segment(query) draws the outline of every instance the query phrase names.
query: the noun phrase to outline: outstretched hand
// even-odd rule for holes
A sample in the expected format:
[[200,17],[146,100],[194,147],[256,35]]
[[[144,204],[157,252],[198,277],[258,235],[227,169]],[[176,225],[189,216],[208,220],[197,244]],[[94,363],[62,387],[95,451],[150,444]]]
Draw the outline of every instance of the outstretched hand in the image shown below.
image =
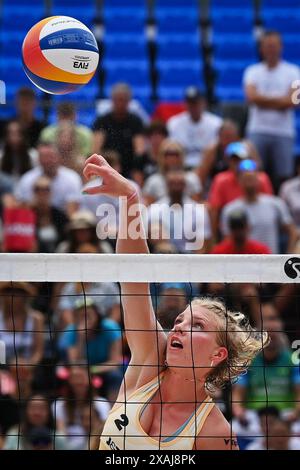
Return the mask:
[[94,154],[86,160],[83,171],[83,175],[86,181],[88,181],[94,177],[97,176],[102,178],[102,185],[84,188],[84,193],[92,195],[97,194],[105,194],[114,197],[124,196],[128,198],[135,194],[136,190],[132,183],[125,178],[108,164],[104,157],[100,155]]

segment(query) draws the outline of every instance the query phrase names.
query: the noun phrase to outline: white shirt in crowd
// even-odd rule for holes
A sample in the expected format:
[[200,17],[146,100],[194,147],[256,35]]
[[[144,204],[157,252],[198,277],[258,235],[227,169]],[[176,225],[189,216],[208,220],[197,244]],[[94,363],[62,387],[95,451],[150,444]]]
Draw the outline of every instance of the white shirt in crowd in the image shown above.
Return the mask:
[[177,248],[179,252],[184,253],[196,251],[201,249],[205,240],[211,238],[211,227],[209,215],[205,205],[196,202],[187,196],[184,196],[182,205],[176,204],[170,206],[170,197],[165,197],[148,207],[147,217],[148,217],[148,230],[161,224],[164,228],[163,232],[167,234],[168,238]]
[[274,254],[279,253],[280,249],[279,244],[280,226],[283,225],[292,223],[292,219],[289,210],[284,201],[278,197],[270,195],[260,194],[255,202],[250,203],[241,198],[236,199],[225,206],[222,212],[221,219],[221,228],[223,235],[229,235],[229,230],[228,221],[231,213],[238,211],[246,212],[250,228],[250,238],[251,238],[267,245]]
[[204,149],[215,141],[222,123],[222,119],[219,117],[209,112],[205,111],[198,122],[194,122],[191,118],[188,112],[181,113],[170,118],[167,123],[170,138],[175,140],[183,146],[186,154],[185,162],[185,166],[189,168],[194,168],[201,163]]
[[[66,437],[69,450],[77,450],[85,449],[87,436],[85,431],[81,424],[81,418],[78,410],[75,414],[74,423],[70,424],[67,423],[68,419],[67,420],[66,403],[63,398],[58,398],[52,405],[52,412],[54,417],[57,422],[59,421],[66,426]],[[109,402],[105,398],[101,397],[94,398],[92,406],[97,410],[99,416],[102,421],[106,421],[108,415],[111,408]]]
[[283,183],[280,189],[279,195],[286,203],[290,210],[295,223],[300,230],[300,177],[298,176]]
[[[143,194],[146,196],[150,196],[157,200],[167,195],[167,187],[166,180],[164,175],[160,173],[155,173],[147,179],[143,188]],[[199,178],[196,173],[191,171],[185,172],[186,186],[186,194],[190,196],[199,194],[202,190],[202,186]]]
[[[281,97],[289,94],[292,89],[293,82],[300,79],[300,70],[298,66],[281,60],[276,67],[270,69],[264,62],[252,65],[246,68],[243,79],[243,83],[245,87],[249,85],[254,85],[259,94],[272,98]],[[289,137],[293,137],[295,133],[294,111],[290,109],[280,111],[269,109],[264,109],[255,105],[250,105],[249,116],[246,130],[250,133],[256,133]]]
[[[81,196],[82,182],[80,176],[73,170],[60,165],[56,175],[52,180],[51,189],[52,205],[61,210],[65,209],[67,203],[72,202],[80,202]],[[28,202],[33,199],[33,188],[37,179],[44,174],[43,168],[41,166],[37,166],[23,175],[16,186],[15,195],[18,200]]]

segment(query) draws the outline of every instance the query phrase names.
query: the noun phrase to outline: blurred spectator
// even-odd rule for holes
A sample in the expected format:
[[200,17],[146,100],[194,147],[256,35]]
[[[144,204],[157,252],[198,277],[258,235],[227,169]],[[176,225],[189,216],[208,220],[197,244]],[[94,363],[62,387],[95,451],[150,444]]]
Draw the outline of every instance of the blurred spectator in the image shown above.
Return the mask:
[[202,161],[204,149],[215,141],[222,123],[221,118],[205,110],[205,99],[200,90],[195,87],[188,87],[185,93],[185,98],[187,110],[171,118],[167,124],[170,138],[176,140],[183,146],[186,156],[184,164],[186,168],[194,168],[199,166]]
[[70,215],[77,209],[80,201],[82,184],[80,176],[72,170],[66,167],[61,164],[61,157],[55,144],[42,142],[38,145],[39,165],[35,168],[25,173],[21,178],[16,188],[15,193],[17,199],[21,201],[30,202],[33,198],[33,188],[37,179],[41,176],[44,175],[51,179],[52,197],[52,205],[57,208],[66,212]]
[[127,177],[130,176],[134,160],[134,155],[142,155],[145,151],[145,142],[143,124],[140,118],[129,112],[128,107],[131,97],[131,91],[127,84],[120,83],[114,86],[112,90],[112,99],[113,107],[111,111],[105,115],[96,119],[94,126],[94,146],[93,151],[96,153],[102,153],[103,149],[110,149],[117,150],[121,156],[122,174]]
[[[233,414],[236,419],[233,429],[239,434],[251,436],[249,431],[254,426],[250,424],[257,421],[257,411],[270,403],[278,408],[285,417],[292,421],[299,419],[300,413],[300,377],[298,367],[293,364],[291,358],[291,353],[284,330],[282,322],[275,307],[271,304],[263,304],[261,308],[262,322],[262,328],[269,333],[271,341],[264,351],[257,356],[252,363],[246,375],[240,376],[238,382],[234,385],[232,398]],[[251,437],[257,436],[257,428],[256,433]]]
[[86,209],[82,209],[73,213],[70,218],[70,221],[67,227],[68,231],[66,240],[62,241],[58,246],[56,252],[61,253],[76,253],[82,244],[86,244],[94,246],[96,248],[96,252],[101,253],[111,253],[112,249],[109,243],[104,240],[99,240],[96,229],[97,227],[97,220],[93,213]]
[[0,339],[5,343],[6,349],[6,358],[8,363],[17,363],[19,367],[33,367],[39,363],[43,356],[44,340],[43,330],[44,326],[44,321],[41,313],[31,309],[30,305],[30,301],[36,294],[36,290],[34,286],[26,282],[0,282],[0,297],[1,301],[0,318]]
[[271,195],[259,194],[259,182],[257,168],[257,164],[251,160],[244,160],[239,166],[240,183],[245,195],[226,205],[222,213],[222,220],[221,227],[223,234],[228,235],[228,221],[231,214],[237,210],[241,210],[246,212],[249,221],[250,229],[250,237],[267,245],[272,253],[280,253],[280,241],[281,229],[287,233],[287,252],[293,252],[298,235],[287,207],[283,200],[278,197]]
[[294,166],[293,158],[295,131],[294,115],[293,110],[296,104],[292,100],[292,95],[296,89],[292,86],[300,77],[300,70],[297,66],[282,60],[282,39],[279,33],[271,30],[262,36],[260,48],[263,61],[261,63],[249,66],[245,71],[243,80],[247,99],[250,106],[250,111],[247,129],[249,138],[255,145],[263,161],[265,170],[272,175],[272,180],[277,189],[281,180],[292,177]]
[[[60,313],[57,317],[56,320],[64,326],[70,323],[73,323],[73,311],[75,307],[76,301],[88,296],[92,298],[99,310],[104,316],[108,315],[115,309],[119,309],[120,299],[119,289],[117,283],[110,283],[87,282],[83,283],[67,283],[62,286],[61,284],[57,284],[56,291],[56,296],[60,294],[58,301],[58,309]],[[95,254],[98,252],[96,247],[88,243],[84,243],[79,246],[77,252]]]
[[185,310],[188,302],[186,293],[184,287],[179,284],[166,284],[160,292],[160,301],[157,313],[157,318],[163,328],[163,329],[170,330],[173,328],[175,319],[181,312]]
[[40,394],[34,394],[26,402],[21,418],[20,424],[8,430],[4,445],[4,450],[67,450],[67,445],[65,437],[56,432],[54,418],[53,417],[49,400],[47,397]]
[[229,236],[214,247],[211,252],[213,254],[270,254],[271,252],[268,246],[255,240],[249,239],[249,233],[250,229],[246,212],[238,210],[229,214],[228,222]]
[[[45,142],[56,143],[59,147],[59,138],[60,140],[60,145],[64,151],[62,154],[63,164],[68,167],[72,163],[67,160],[68,155],[63,153],[66,151],[67,141],[66,136],[62,139],[61,134],[68,128],[70,132],[68,136],[72,137],[73,152],[76,148],[76,156],[79,155],[83,157],[86,157],[90,155],[92,150],[92,131],[86,126],[76,123],[76,109],[74,104],[70,102],[63,102],[57,105],[57,124],[54,124],[47,127],[42,131],[39,140]],[[68,145],[71,145],[70,140]]]
[[10,121],[7,125],[3,143],[3,147],[0,153],[0,167],[1,171],[13,177],[16,181],[26,172],[37,165],[37,153],[35,149],[30,149],[23,134],[19,121]]
[[68,122],[64,122],[58,128],[56,141],[59,152],[62,158],[62,161],[65,166],[75,171],[81,175],[84,164],[86,157],[80,152],[80,148],[76,140],[76,128],[72,123]]
[[[230,202],[242,196],[243,192],[238,175],[238,169],[239,165],[244,159],[248,159],[249,157],[248,149],[244,143],[240,142],[233,142],[226,147],[225,151],[225,155],[228,160],[228,170],[219,173],[213,178],[209,193],[208,200],[211,209],[212,225],[215,238],[217,238],[219,225],[219,217],[221,209]],[[260,186],[259,190],[263,193],[272,194],[273,192],[272,185],[267,174],[263,172],[259,172],[258,177]]]
[[146,129],[146,150],[144,154],[135,158],[131,175],[135,182],[142,188],[145,180],[154,173],[158,170],[159,153],[162,142],[167,138],[168,134],[167,128],[163,122],[159,121],[153,121]]
[[16,99],[16,116],[14,120],[18,121],[21,127],[30,148],[36,146],[39,138],[40,133],[46,124],[35,118],[36,98],[35,91],[31,88],[24,87],[19,89]]
[[199,201],[202,189],[200,181],[196,173],[192,171],[188,171],[184,172],[184,151],[182,146],[174,140],[165,139],[160,146],[158,157],[158,162],[159,172],[152,175],[148,178],[143,188],[143,195],[146,203],[149,205],[162,198],[166,197],[167,193],[167,187],[166,178],[169,171],[181,171],[185,174],[186,188],[186,195],[194,199]]
[[100,375],[104,380],[104,386],[105,394],[110,398],[118,392],[123,376],[121,365],[122,365],[122,336],[120,326],[115,322],[109,318],[104,318],[96,303],[92,298],[87,297],[84,299],[79,299],[75,302],[74,311],[74,323],[68,325],[59,340],[59,344],[62,350],[66,350],[69,362],[80,364],[87,362],[89,366],[92,366],[90,370],[95,374]]
[[54,252],[58,244],[64,239],[66,227],[68,220],[64,212],[57,208],[51,205],[51,180],[46,176],[41,176],[35,181],[33,189],[34,196],[32,202],[32,207],[36,216],[37,251],[40,253],[50,253]]
[[[203,152],[203,159],[197,171],[203,185],[210,183],[212,178],[221,172],[228,170],[228,159],[225,153],[227,146],[231,143],[236,142],[241,140],[240,132],[237,124],[233,121],[227,118],[220,127],[217,139],[213,144],[208,146]],[[260,159],[253,144],[249,140],[244,140],[243,143],[247,149],[247,155],[252,159],[260,163]]]
[[250,445],[246,447],[246,450],[300,450],[300,437],[292,437],[292,430],[289,422],[281,419],[278,409],[273,406],[263,408],[258,411],[259,418],[262,435],[262,437],[253,441]]
[[205,205],[197,203],[185,194],[186,180],[184,171],[178,170],[173,170],[168,173],[166,177],[167,189],[167,195],[159,200],[148,208],[148,220],[151,226],[154,224],[160,224],[167,233],[170,241],[181,253],[188,252],[193,252],[200,253],[207,252],[211,236],[210,218]]
[[296,166],[297,176],[287,181],[282,184],[279,192],[279,196],[284,200],[288,207],[290,211],[294,221],[299,231],[300,229],[300,156],[296,160]]
[[57,429],[61,435],[66,435],[68,448],[74,450],[82,450],[86,449],[87,440],[89,433],[86,428],[86,423],[82,421],[82,415],[86,407],[92,408],[96,408],[101,421],[105,421],[110,410],[110,405],[106,399],[97,395],[94,388],[87,370],[86,366],[74,366],[70,368],[66,386],[66,391],[63,396],[57,399],[53,404],[53,415],[56,417]]
[[[137,116],[141,119],[145,126],[149,125],[150,119],[149,115],[142,105],[139,101],[133,98],[130,99],[128,106],[128,111],[132,114],[136,115]],[[112,111],[113,105],[113,101],[110,99],[102,99],[97,102],[96,109],[98,116],[100,117],[107,114]]]

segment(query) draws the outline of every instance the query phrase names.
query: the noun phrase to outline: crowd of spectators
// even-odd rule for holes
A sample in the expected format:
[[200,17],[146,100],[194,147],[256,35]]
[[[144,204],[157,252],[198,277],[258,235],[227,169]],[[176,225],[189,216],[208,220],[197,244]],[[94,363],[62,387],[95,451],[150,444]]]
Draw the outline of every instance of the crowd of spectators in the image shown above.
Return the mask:
[[[291,84],[300,77],[299,67],[281,60],[282,39],[275,31],[264,35],[261,42],[262,61],[245,70],[244,80],[245,97],[250,107],[245,135],[238,123],[209,112],[204,94],[191,84],[183,98],[185,110],[165,121],[151,120],[147,125],[131,105],[131,89],[125,82],[117,84],[112,88],[111,99],[91,129],[78,123],[74,104],[64,101],[57,106],[57,123],[49,125],[35,118],[36,97],[32,88],[21,88],[17,94],[15,116],[1,124],[0,176],[0,246],[2,252],[53,253],[114,253],[117,223],[105,227],[101,222],[101,206],[111,203],[118,215],[118,201],[104,195],[92,197],[83,194],[82,170],[85,159],[94,152],[103,154],[115,169],[133,181],[146,208],[149,227],[149,246],[152,253],[275,254],[300,252],[300,160],[294,153],[295,131]],[[130,354],[123,335],[119,287],[114,283],[97,283],[56,284],[1,283],[0,336],[7,348],[7,365],[0,369],[0,449],[80,449],[95,448],[104,422],[117,393]],[[230,305],[247,311],[253,324],[270,331],[272,340],[265,352],[258,356],[247,373],[229,390],[216,393],[216,398],[237,433],[241,448],[258,449],[300,449],[300,372],[292,360],[291,343],[300,333],[297,315],[298,285],[206,285],[163,284],[151,290],[153,296],[158,296],[158,316],[164,328],[171,328],[175,317],[193,297],[201,293],[220,295]],[[202,243],[194,243],[201,232]],[[174,217],[167,216],[171,206]]]

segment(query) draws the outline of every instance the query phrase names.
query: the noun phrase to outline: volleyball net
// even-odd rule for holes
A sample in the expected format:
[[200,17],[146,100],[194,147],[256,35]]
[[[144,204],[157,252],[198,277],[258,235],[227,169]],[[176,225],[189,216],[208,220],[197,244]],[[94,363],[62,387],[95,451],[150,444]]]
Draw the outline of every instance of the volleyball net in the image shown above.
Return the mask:
[[[99,447],[99,437],[101,433],[112,450],[119,449],[112,435],[105,435],[104,427],[109,411],[117,399],[119,389],[131,358],[130,348],[126,339],[120,283],[135,283],[135,290],[131,295],[146,301],[145,295],[139,292],[139,283],[149,283],[151,300],[157,321],[153,336],[153,349],[158,348],[159,323],[167,334],[173,327],[176,317],[188,307],[193,315],[192,300],[199,297],[216,297],[224,301],[225,311],[242,311],[259,332],[268,331],[271,341],[253,360],[246,375],[241,364],[242,375],[231,377],[231,364],[228,365],[228,381],[224,387],[209,389],[208,393],[230,423],[230,440],[237,438],[240,449],[300,449],[300,258],[290,255],[220,255],[32,254],[0,254],[0,357],[0,427],[5,449],[95,449]],[[126,391],[126,380],[123,397],[116,406],[126,407],[117,424],[123,432],[123,448],[127,449],[132,436],[126,432],[126,409],[130,404],[141,405],[139,419],[145,410],[145,401],[133,403]],[[164,432],[164,412],[160,411],[161,423],[158,433],[152,436],[160,450],[175,437]],[[185,438],[197,438],[197,424],[189,427],[180,426],[179,437],[183,431]],[[196,349],[191,346],[191,359],[195,370],[199,367],[193,355]],[[141,369],[154,366],[144,362],[132,366]],[[196,424],[199,405],[195,399],[194,414]],[[245,333],[242,323],[237,335]],[[146,438],[142,426],[140,438]],[[134,334],[139,335],[139,328],[134,328]],[[157,363],[157,376],[161,370]],[[216,334],[211,328],[207,333]]]

